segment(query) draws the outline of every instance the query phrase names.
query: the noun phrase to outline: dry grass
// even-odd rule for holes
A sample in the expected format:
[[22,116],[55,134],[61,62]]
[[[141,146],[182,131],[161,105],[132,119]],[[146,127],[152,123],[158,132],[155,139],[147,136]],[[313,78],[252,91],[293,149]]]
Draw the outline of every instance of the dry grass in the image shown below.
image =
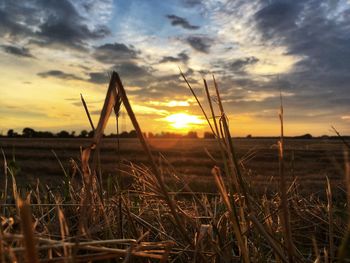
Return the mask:
[[[176,169],[163,157],[157,163],[138,123],[118,75],[113,73],[101,117],[91,146],[82,150],[80,158],[75,163],[75,173],[66,173],[63,182],[54,190],[39,182],[30,188],[22,188],[16,185],[16,168],[9,166],[4,155],[4,187],[1,191],[1,204],[0,253],[2,262],[77,262],[113,260],[117,262],[298,262],[349,262],[349,200],[335,200],[330,181],[324,186],[326,201],[314,195],[304,196],[298,190],[298,179],[287,181],[284,175],[283,156],[284,143],[282,130],[279,152],[280,156],[280,187],[275,193],[258,194],[246,169],[238,158],[228,127],[227,119],[221,99],[218,85],[214,79],[215,101],[205,80],[204,82],[211,118],[205,115],[220,148],[220,163],[213,167],[212,172],[218,193],[200,193],[193,191],[187,179],[178,175]],[[149,166],[131,163],[122,167],[123,173],[133,177],[133,183],[129,190],[124,190],[116,183],[111,181],[105,190],[98,176],[97,157],[101,136],[109,116],[119,101],[123,103],[130,117],[149,162]],[[345,161],[345,180],[348,193],[350,192],[350,170],[347,155]],[[12,180],[12,190],[6,182]],[[203,104],[200,109],[205,113]],[[281,129],[283,124],[281,115]]]

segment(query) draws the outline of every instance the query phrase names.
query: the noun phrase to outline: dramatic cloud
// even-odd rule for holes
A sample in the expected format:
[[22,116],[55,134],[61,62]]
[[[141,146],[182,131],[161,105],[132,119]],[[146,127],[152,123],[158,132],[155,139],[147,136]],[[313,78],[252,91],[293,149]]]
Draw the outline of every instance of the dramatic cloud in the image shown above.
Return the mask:
[[26,4],[12,1],[3,0],[0,6],[0,37],[10,37],[27,36],[33,34],[33,30],[27,25],[33,25],[33,19],[31,18],[37,14],[35,7],[30,7]]
[[183,84],[183,83],[178,80],[179,81],[155,81],[148,85],[148,88],[133,92],[133,94],[139,95],[138,96],[138,100],[140,101],[147,102],[147,104],[150,100],[150,98],[158,100],[164,100],[173,99],[176,97],[182,98],[191,94],[189,92],[186,88]]
[[0,47],[7,53],[17,56],[22,57],[28,57],[32,58],[34,57],[30,52],[28,48],[20,47],[9,45],[4,45]]
[[275,2],[263,8],[255,14],[255,17],[258,22],[259,27],[263,33],[267,36],[273,36],[276,31],[290,30],[296,26],[296,21],[298,17],[300,10],[300,4],[297,0],[295,3],[286,1],[282,2]]
[[185,5],[190,7],[194,7],[198,5],[202,4],[203,0],[182,0],[182,1]]
[[17,3],[13,1],[4,0],[0,8],[0,34],[4,36],[15,38],[22,37],[27,37],[30,42],[43,46],[61,46],[78,49],[86,48],[87,41],[104,38],[110,34],[109,30],[106,26],[98,24],[91,28],[86,25],[86,19],[80,15],[73,4],[67,0],[56,1],[50,0],[46,1],[42,0],[35,1],[31,0],[25,2]]
[[255,57],[247,57],[245,58],[239,59],[232,61],[234,62],[228,63],[227,62],[227,67],[229,70],[236,71],[244,71],[246,67],[246,66],[250,65],[255,64],[259,61],[259,59]]
[[166,56],[162,58],[159,62],[160,63],[175,62],[173,63],[178,62],[187,63],[189,59],[189,56],[184,52],[182,52],[178,54],[177,57],[170,56]]
[[[349,49],[350,39],[347,34],[350,26],[350,19],[346,19],[350,13],[348,9],[343,10],[339,7],[333,7],[329,4],[310,1],[306,1],[304,4],[291,2],[287,4],[275,3],[267,6],[256,14],[256,21],[263,37],[267,39],[272,37],[274,41],[277,40],[282,44],[286,46],[288,50],[288,54],[298,55],[302,58],[296,69],[310,70],[314,71],[313,65],[318,70],[331,73],[340,72],[348,67],[350,63],[350,51]],[[331,18],[332,11],[337,13],[332,14],[340,19]]]
[[107,74],[106,73],[98,72],[92,72],[88,74],[89,76],[89,80],[87,81],[89,81],[96,84],[102,84],[107,83],[109,79]]
[[48,12],[46,19],[39,27],[39,31],[36,35],[40,36],[40,40],[45,44],[62,44],[67,46],[80,47],[84,46],[87,39],[97,39],[105,37],[109,34],[109,30],[104,26],[99,25],[94,29],[89,29],[84,23],[84,19],[79,14],[73,5],[68,0],[63,0],[59,2],[53,1],[42,1],[42,5]]
[[[350,4],[348,0],[329,1],[325,0],[263,0],[249,1],[177,0],[172,2],[157,0],[152,4],[139,0],[122,1],[104,0],[30,0],[22,1],[0,0],[0,65],[5,71],[0,80],[5,94],[10,94],[19,83],[32,82],[38,90],[42,89],[32,78],[33,71],[46,80],[48,85],[56,79],[80,81],[73,86],[71,82],[56,81],[55,85],[65,85],[64,92],[72,88],[95,85],[90,91],[94,96],[105,95],[104,84],[108,84],[108,73],[114,70],[118,71],[127,90],[137,104],[145,106],[150,101],[156,102],[153,106],[162,111],[166,101],[187,101],[190,95],[178,73],[178,65],[183,70],[200,97],[206,95],[202,93],[202,77],[208,78],[209,87],[213,84],[210,80],[213,73],[219,84],[222,98],[227,104],[227,112],[262,118],[270,123],[276,117],[276,110],[279,105],[279,90],[285,95],[286,117],[296,122],[300,119],[300,127],[304,127],[302,120],[309,122],[312,115],[320,126],[329,127],[329,122],[350,132],[348,118],[350,95],[349,90],[350,76],[348,72],[350,67]],[[23,72],[23,79],[12,80],[14,72]],[[22,64],[5,53],[24,59]],[[194,111],[199,110],[191,105],[185,110]],[[169,113],[182,109],[170,108]]]
[[[348,90],[348,85],[350,78],[348,71],[350,64],[350,39],[348,35],[350,25],[349,10],[344,4],[318,1],[306,1],[304,2],[294,1],[288,2],[274,2],[264,7],[256,13],[255,17],[258,28],[263,38],[273,45],[284,45],[287,49],[287,54],[297,56],[301,59],[295,65],[293,71],[286,75],[305,96],[309,93],[327,93],[328,101],[342,94],[350,100],[350,93],[343,93]],[[337,91],[330,94],[329,90]],[[343,102],[339,102],[338,106]]]
[[208,37],[202,36],[191,36],[186,38],[186,42],[194,49],[197,51],[204,53],[209,53],[209,49],[210,49],[212,41],[213,40]]
[[118,72],[119,72],[121,76],[123,76],[127,78],[136,78],[141,77],[139,78],[150,76],[150,73],[148,68],[141,66],[138,65],[134,63],[123,63],[121,64],[115,65],[113,68]]
[[104,23],[108,23],[108,22],[113,16],[114,6],[113,4],[114,0],[85,0],[83,1],[74,1],[73,4],[77,5],[77,9],[81,10],[82,7],[85,10],[89,17],[93,17],[93,20],[96,21]]
[[73,47],[80,48],[85,46],[85,40],[102,38],[108,35],[109,31],[107,28],[103,27],[98,28],[92,31],[84,25],[74,24],[68,21],[63,21],[52,17],[49,21],[47,21],[40,26],[40,32],[36,35],[40,36],[40,41],[37,43],[43,45],[48,45],[55,44],[68,46]]
[[179,26],[185,29],[194,30],[201,28],[198,26],[192,25],[184,18],[174,15],[167,15],[166,17],[170,20],[172,25],[175,26]]
[[129,46],[129,47],[124,44],[120,43],[116,43],[112,44],[108,43],[100,46],[96,48],[93,55],[97,60],[101,62],[110,64],[114,64],[119,61],[128,61],[134,59],[138,58],[137,57],[138,52],[135,50],[133,46]]
[[148,86],[157,81],[157,78],[153,74],[153,68],[139,65],[133,62],[124,62],[114,65],[106,70],[101,72],[92,72],[88,73],[88,77],[87,81],[96,84],[104,84],[108,83],[109,79],[109,75],[107,75],[113,71],[118,72],[124,84],[128,86],[137,87],[141,87],[135,90],[137,91],[141,91],[141,93],[145,91]]
[[80,78],[77,76],[73,74],[62,72],[64,71],[56,70],[51,70],[49,71],[37,73],[37,75],[43,78],[51,77],[68,80],[82,80],[82,78]]

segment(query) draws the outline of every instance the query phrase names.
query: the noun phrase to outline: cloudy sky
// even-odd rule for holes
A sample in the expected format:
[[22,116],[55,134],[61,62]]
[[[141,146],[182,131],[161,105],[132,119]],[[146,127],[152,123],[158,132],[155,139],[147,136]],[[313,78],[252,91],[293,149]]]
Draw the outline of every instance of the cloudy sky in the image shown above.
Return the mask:
[[[199,109],[179,74],[179,66],[185,74],[204,102],[203,78],[211,79],[211,73],[216,75],[234,135],[277,135],[279,131],[279,93],[282,89],[285,112],[286,135],[309,133],[316,135],[331,134],[330,126],[334,125],[344,134],[350,134],[350,1],[332,0],[255,1],[195,0],[73,0],[28,0],[22,1],[0,0],[0,130],[4,135],[10,127],[20,131],[25,127],[51,131],[88,129],[89,125],[80,101],[80,92],[84,95],[96,124],[105,96],[109,73],[114,69],[119,73],[143,129],[150,132],[171,131],[187,132],[190,128],[201,132],[209,129],[202,122]],[[122,115],[122,129],[132,129],[127,118]],[[111,119],[107,132],[114,132],[114,120]],[[179,119],[189,121],[189,125],[178,124]]]

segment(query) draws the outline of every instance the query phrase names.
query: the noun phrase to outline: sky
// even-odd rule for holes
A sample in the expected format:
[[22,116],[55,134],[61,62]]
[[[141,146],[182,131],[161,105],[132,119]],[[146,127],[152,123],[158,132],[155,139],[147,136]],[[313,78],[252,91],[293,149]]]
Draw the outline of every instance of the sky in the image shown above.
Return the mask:
[[[143,131],[157,133],[164,131],[185,133],[191,130],[201,133],[209,130],[194,99],[179,73],[179,66],[185,74],[208,112],[203,85],[203,78],[207,79],[213,97],[212,73],[217,80],[233,136],[267,136],[279,134],[279,96],[282,91],[285,120],[285,134],[290,136],[308,133],[315,135],[332,134],[331,125],[335,126],[342,134],[350,134],[350,1],[334,0],[253,1],[201,0],[28,0],[19,1],[0,0],[0,133],[6,134],[8,129],[14,129],[19,132],[25,127],[56,132],[62,130],[77,131],[89,128],[89,124],[80,100],[80,92],[84,95],[95,124],[97,123],[107,89],[109,74],[115,69],[119,74]],[[123,109],[120,122],[122,131],[133,129]],[[115,132],[115,118],[111,118],[106,133]]]

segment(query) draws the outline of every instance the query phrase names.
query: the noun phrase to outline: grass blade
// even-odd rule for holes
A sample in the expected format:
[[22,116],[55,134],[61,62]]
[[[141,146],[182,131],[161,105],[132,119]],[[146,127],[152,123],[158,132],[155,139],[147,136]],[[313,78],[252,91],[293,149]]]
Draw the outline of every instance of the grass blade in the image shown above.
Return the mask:
[[326,177],[327,182],[326,191],[327,199],[328,203],[327,206],[329,230],[329,243],[330,259],[332,263],[334,260],[334,239],[333,220],[333,211],[332,192],[330,182],[328,177]]
[[294,262],[294,247],[291,234],[291,228],[289,215],[289,211],[287,195],[287,190],[285,174],[284,169],[284,133],[283,110],[282,97],[282,93],[280,93],[280,111],[279,115],[280,121],[280,127],[281,131],[279,145],[279,169],[280,181],[279,188],[280,186],[281,203],[282,215],[283,221],[282,219],[283,232],[288,254],[289,262]]
[[217,166],[212,169],[212,173],[215,179],[216,184],[226,207],[228,211],[230,219],[238,245],[242,254],[243,262],[250,262],[249,255],[245,245],[243,236],[242,235],[239,223],[235,214],[235,212],[231,205],[231,203],[228,197],[229,196],[221,176],[220,170]]
[[84,108],[89,121],[91,127],[94,132],[95,128],[89,112],[87,105],[84,98],[82,94],[80,94],[82,103]]
[[26,200],[25,202],[20,198],[18,198],[18,205],[20,213],[21,222],[21,226],[24,237],[24,241],[26,256],[26,262],[30,262],[35,263],[39,262],[38,257],[38,253],[36,247],[36,241],[34,237],[32,218],[31,210],[29,205]]
[[205,111],[197,96],[194,91],[192,87],[188,81],[184,74],[179,67],[180,73],[181,75],[188,86],[192,94],[195,98],[204,116],[207,121],[210,128],[213,134],[216,135],[216,134],[213,128]]
[[340,245],[338,253],[338,261],[341,262],[347,262],[350,257],[350,249],[349,251],[350,243],[350,163],[348,151],[344,151],[345,167],[345,182],[347,190],[347,198],[348,216],[348,220],[347,229],[345,234]]

